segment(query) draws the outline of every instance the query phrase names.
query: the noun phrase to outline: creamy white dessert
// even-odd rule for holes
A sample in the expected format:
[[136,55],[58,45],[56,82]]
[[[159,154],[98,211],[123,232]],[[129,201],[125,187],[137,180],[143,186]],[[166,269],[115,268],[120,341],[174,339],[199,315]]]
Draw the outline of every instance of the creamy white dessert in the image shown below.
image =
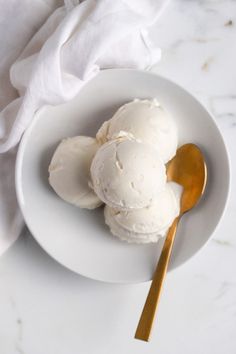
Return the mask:
[[169,182],[166,185],[164,190],[157,195],[154,201],[150,206],[145,208],[126,211],[124,211],[106,206],[104,211],[105,221],[109,227],[113,235],[117,236],[120,239],[132,243],[144,243],[157,242],[160,238],[164,236],[175,218],[178,216],[180,203],[181,187],[174,183]]
[[76,136],[78,137],[68,138],[62,141],[57,148],[54,154],[49,167],[49,182],[54,190],[63,200],[82,208],[93,209],[102,204],[101,200],[97,196],[89,185],[90,173],[90,166],[93,158],[99,146],[95,138],[83,136]]
[[178,139],[177,129],[175,123],[169,113],[155,99],[149,100],[141,100],[137,99],[120,107],[111,119],[103,123],[95,138],[80,136],[63,140],[56,149],[49,167],[49,182],[57,194],[64,200],[81,208],[93,209],[105,203],[104,215],[106,224],[110,227],[110,232],[120,239],[132,243],[144,243],[157,242],[161,237],[165,236],[172,223],[179,213],[181,192],[181,187],[174,183],[167,182],[166,169],[165,164],[176,154]]
[[91,165],[91,177],[94,190],[100,199],[109,206],[122,210],[137,209],[146,207],[152,204],[153,200],[158,193],[164,190],[166,181],[166,171],[165,166],[157,151],[148,145],[138,141],[129,136],[115,139],[104,144],[98,149]]
[[176,152],[178,140],[177,128],[175,122],[167,111],[159,103],[156,99],[148,100],[142,100],[136,99],[120,107],[110,120],[103,123],[96,136],[99,143],[102,144],[107,141],[110,140],[121,131],[132,134],[137,139],[153,147],[161,157],[166,164],[171,158],[173,158]]

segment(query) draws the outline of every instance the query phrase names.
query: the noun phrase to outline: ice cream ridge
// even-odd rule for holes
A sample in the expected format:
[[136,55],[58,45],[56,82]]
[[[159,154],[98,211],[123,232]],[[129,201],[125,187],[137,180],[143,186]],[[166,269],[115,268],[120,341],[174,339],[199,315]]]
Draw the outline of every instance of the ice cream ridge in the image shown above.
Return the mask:
[[156,242],[167,233],[168,229],[179,212],[180,205],[181,187],[172,182],[167,182],[166,171],[166,163],[175,156],[178,143],[178,135],[176,123],[167,110],[162,107],[156,99],[146,100],[136,99],[125,104],[118,109],[110,120],[104,122],[98,131],[95,138],[80,136],[64,139],[56,149],[49,167],[49,182],[56,193],[64,200],[81,208],[93,209],[105,203],[104,212],[105,221],[113,235],[124,241],[131,243],[147,243]]

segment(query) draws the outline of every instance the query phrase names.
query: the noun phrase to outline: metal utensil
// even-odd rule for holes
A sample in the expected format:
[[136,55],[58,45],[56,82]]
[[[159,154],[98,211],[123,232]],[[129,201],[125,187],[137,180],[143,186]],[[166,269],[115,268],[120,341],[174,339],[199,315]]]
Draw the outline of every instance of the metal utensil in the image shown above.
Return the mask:
[[207,170],[203,154],[197,146],[193,144],[185,144],[178,149],[175,157],[168,163],[167,170],[167,177],[168,181],[173,181],[183,186],[183,190],[181,198],[180,213],[178,217],[174,221],[168,232],[153,278],[153,279],[143,310],[139,321],[135,335],[135,338],[140,340],[149,341],[150,336],[162,288],[163,282],[166,274],[178,224],[182,215],[191,209],[196,205],[203,193],[205,188],[207,177]]

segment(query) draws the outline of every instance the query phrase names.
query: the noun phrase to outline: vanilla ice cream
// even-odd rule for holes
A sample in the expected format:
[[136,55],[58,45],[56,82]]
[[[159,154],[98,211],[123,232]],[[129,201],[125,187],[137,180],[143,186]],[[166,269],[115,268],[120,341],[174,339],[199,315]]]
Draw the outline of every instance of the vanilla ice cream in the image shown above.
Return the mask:
[[98,148],[98,145],[96,139],[90,137],[80,136],[69,138],[62,141],[57,148],[54,154],[49,167],[49,183],[57,194],[66,201],[82,208],[93,209],[102,204],[101,200],[96,195],[89,185],[90,169],[91,162]]
[[164,236],[175,218],[179,213],[180,197],[182,189],[176,184],[171,182],[166,184],[166,186],[164,190],[158,194],[152,204],[148,207],[140,209],[125,211],[120,210],[106,206],[104,212],[106,225],[108,225],[112,233],[119,238],[130,243],[142,243],[157,242],[159,238]]
[[102,144],[108,140],[114,139],[113,136],[119,134],[120,131],[126,132],[132,134],[135,138],[140,140],[144,143],[151,145],[159,153],[165,164],[175,155],[178,141],[176,124],[168,112],[160,105],[156,99],[148,100],[142,100],[136,99],[120,107],[110,120],[103,123],[96,136],[99,143]]
[[123,210],[143,208],[152,204],[155,195],[164,190],[166,179],[166,173],[165,166],[157,151],[147,145],[130,138],[125,137],[113,140],[106,143],[99,148],[92,162],[91,169],[91,177],[94,190],[100,199],[109,206]]
[[177,128],[170,114],[160,105],[156,99],[146,100],[137,99],[120,107],[110,120],[103,123],[96,135],[96,139],[91,137],[79,136],[63,140],[56,149],[49,167],[49,182],[57,194],[64,200],[81,208],[93,209],[105,203],[104,215],[106,223],[115,236],[130,243],[144,243],[157,242],[161,237],[165,236],[170,226],[180,211],[180,200],[182,188],[175,183],[167,182],[166,169],[165,164],[176,155],[178,140]]

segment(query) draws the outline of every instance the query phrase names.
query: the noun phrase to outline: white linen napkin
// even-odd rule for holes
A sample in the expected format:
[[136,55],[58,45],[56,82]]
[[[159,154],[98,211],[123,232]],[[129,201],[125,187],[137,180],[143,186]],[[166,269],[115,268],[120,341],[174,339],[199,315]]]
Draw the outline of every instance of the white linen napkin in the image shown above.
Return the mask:
[[[0,156],[0,254],[4,252],[18,236],[23,224],[22,218],[17,205],[14,187],[14,169],[16,146],[25,130],[33,118],[36,111],[46,104],[56,105],[69,100],[76,96],[83,85],[101,70],[118,67],[147,69],[160,59],[161,53],[160,48],[155,48],[149,40],[147,30],[150,25],[154,23],[166,4],[168,0],[86,0],[78,5],[78,1],[66,0],[64,5],[56,9],[28,43],[10,69],[10,83],[17,90],[19,97],[15,98],[16,93],[9,84],[8,74],[2,82],[6,82],[0,91],[0,100],[4,96],[4,100],[7,105],[0,114],[0,153],[6,153]],[[26,24],[22,19],[20,14],[13,14],[4,27],[6,47],[12,49],[11,42],[16,54],[21,52],[26,43],[30,31],[25,30]],[[48,7],[46,11],[39,10],[40,6],[32,6],[25,0],[19,3],[25,5],[21,15],[27,18],[35,18],[36,26],[45,18],[45,14],[55,7],[55,2],[45,1]],[[0,59],[0,77],[5,74],[1,70],[8,68],[13,62],[17,55],[13,56],[3,64],[2,56],[6,58],[8,54],[0,47],[1,55]],[[5,9],[11,3],[16,1],[8,1],[2,5]],[[9,94],[6,89],[10,87]],[[0,40],[3,35],[1,31]]]

